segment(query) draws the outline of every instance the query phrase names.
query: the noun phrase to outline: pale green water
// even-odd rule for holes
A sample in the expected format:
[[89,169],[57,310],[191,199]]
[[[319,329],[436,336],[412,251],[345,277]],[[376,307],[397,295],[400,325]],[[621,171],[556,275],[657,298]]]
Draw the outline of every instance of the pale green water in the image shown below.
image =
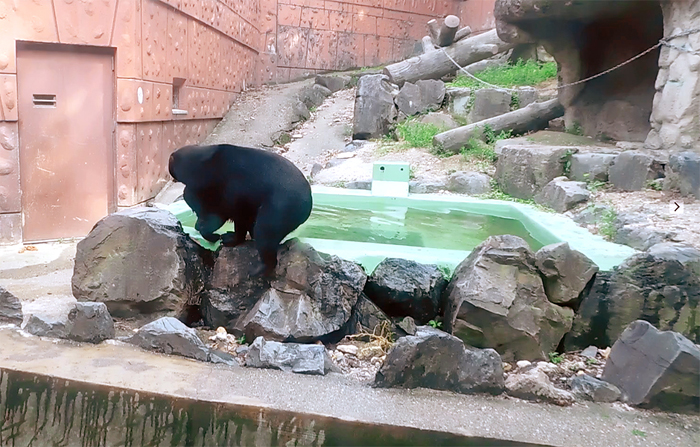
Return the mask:
[[292,234],[297,237],[363,242],[456,250],[471,250],[491,235],[509,234],[519,236],[526,240],[533,250],[537,250],[544,245],[532,237],[522,224],[517,220],[478,214],[452,209],[445,209],[441,211],[429,211],[407,207],[382,205],[374,206],[367,204],[364,210],[326,205],[315,205],[311,216],[308,221]]

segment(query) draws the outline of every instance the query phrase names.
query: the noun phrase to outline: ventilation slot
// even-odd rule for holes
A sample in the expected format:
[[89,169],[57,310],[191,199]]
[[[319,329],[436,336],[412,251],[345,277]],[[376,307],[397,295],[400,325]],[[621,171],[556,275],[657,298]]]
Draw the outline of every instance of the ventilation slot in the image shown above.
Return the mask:
[[33,94],[33,103],[34,107],[43,108],[56,108],[56,95],[48,94]]

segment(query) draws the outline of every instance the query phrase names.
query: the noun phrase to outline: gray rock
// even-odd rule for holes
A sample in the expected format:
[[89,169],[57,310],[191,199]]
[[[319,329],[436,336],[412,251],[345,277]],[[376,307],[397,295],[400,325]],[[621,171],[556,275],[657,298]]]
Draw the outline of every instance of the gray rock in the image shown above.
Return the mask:
[[474,123],[510,112],[511,107],[512,95],[509,91],[505,90],[489,88],[485,88],[474,91],[474,101],[473,106],[469,114],[469,122]]
[[582,349],[581,355],[588,358],[596,358],[596,356],[598,352],[598,348],[596,346],[590,345],[592,346],[589,346],[583,350]]
[[84,302],[78,302],[74,308],[68,313],[68,329],[67,338],[80,342],[99,343],[104,340],[114,338],[115,334],[114,322],[108,311],[107,307],[104,303]]
[[370,180],[360,180],[356,181],[351,181],[346,183],[345,186],[348,189],[352,189],[371,190],[371,185],[372,181]]
[[584,182],[579,182],[569,181],[567,177],[557,177],[548,183],[540,192],[535,195],[535,201],[542,205],[548,206],[558,212],[565,212],[581,202],[587,201],[590,196],[590,192],[588,191]]
[[305,103],[301,101],[297,101],[293,104],[292,108],[295,118],[292,119],[293,122],[297,122],[303,120],[307,120],[311,117],[309,109]]
[[472,96],[472,89],[468,88],[457,88],[451,87],[446,89],[446,96],[448,105],[448,109],[452,114],[466,118],[469,114],[473,105]]
[[445,87],[443,82],[439,80],[418,80],[415,84],[407,82],[402,86],[396,98],[396,103],[399,111],[408,116],[425,113],[429,111],[439,109],[444,99],[445,93]]
[[584,289],[598,271],[597,265],[585,255],[570,248],[567,241],[542,247],[535,255],[537,268],[541,272],[546,295],[552,303],[577,306]]
[[565,340],[565,350],[577,350],[591,345],[602,346],[611,346],[628,324],[639,319],[647,320],[663,330],[673,330],[691,339],[695,343],[700,342],[700,321],[694,316],[700,301],[700,251],[693,247],[675,243],[660,243],[643,252],[630,257],[613,272],[598,272],[591,289],[581,302],[572,328]]
[[445,182],[441,180],[410,180],[409,183],[409,192],[413,194],[431,194],[440,192],[447,189]]
[[325,87],[333,93],[334,93],[347,87],[351,80],[351,78],[347,76],[337,75],[317,75],[315,79],[315,83]]
[[73,295],[79,301],[104,302],[113,317],[134,317],[146,314],[163,315],[178,315],[188,303],[199,302],[198,291],[202,289],[206,272],[200,255],[208,255],[183,230],[177,219],[168,211],[156,208],[139,207],[111,214],[98,222],[86,238],[78,242],[72,284]]
[[313,177],[317,175],[323,168],[323,166],[322,165],[318,163],[314,163],[311,168],[310,173],[311,177]]
[[399,111],[407,116],[410,116],[418,114],[423,110],[423,103],[421,97],[421,92],[417,85],[407,81],[401,88],[396,98],[396,104]]
[[443,81],[432,79],[426,80],[419,80],[415,83],[419,88],[421,92],[421,99],[424,105],[424,111],[431,111],[440,109],[444,100],[445,94],[445,86]]
[[352,309],[363,290],[367,277],[359,265],[333,256],[316,252],[312,247],[295,239],[291,239],[282,244],[278,256],[278,265],[275,273],[275,277],[254,306],[240,322],[236,324],[236,330],[244,333],[249,341],[263,335],[267,340],[309,342],[334,332],[344,326],[350,317]]
[[539,98],[539,95],[536,89],[532,87],[522,87],[517,89],[518,101],[518,108],[523,108],[530,104],[537,102]]
[[450,175],[448,179],[447,189],[452,192],[461,194],[472,195],[478,195],[490,192],[492,188],[491,183],[491,177],[486,174],[478,172],[469,172],[459,171]]
[[305,88],[300,92],[300,99],[309,109],[320,106],[326,98],[333,93],[327,88],[323,86],[318,84],[313,85]]
[[445,130],[450,130],[460,126],[460,124],[450,115],[446,113],[440,112],[430,112],[420,118],[419,122],[426,124],[431,124],[436,126],[440,129]]
[[607,360],[603,374],[603,379],[617,386],[623,391],[624,399],[630,404],[653,403],[683,399],[700,397],[700,348],[685,337],[678,333],[669,331],[660,331],[646,321],[639,320],[633,322],[627,327],[613,346]]
[[230,366],[240,366],[240,365],[237,359],[229,353],[217,350],[210,350],[208,356],[208,361],[212,363],[219,364],[224,364]]
[[510,375],[505,382],[505,386],[508,394],[522,399],[549,402],[557,405],[564,406],[573,404],[575,400],[573,394],[567,391],[556,388],[551,382],[546,374],[541,370],[535,367],[531,368],[519,373]]
[[638,151],[624,151],[615,159],[615,163],[609,168],[609,181],[615,188],[625,191],[637,191],[645,188],[647,180],[659,178],[663,176],[662,166],[651,156]]
[[163,317],[148,324],[142,327],[132,336],[124,340],[128,343],[133,344],[147,350],[158,352],[171,355],[177,355],[198,360],[205,361],[209,360],[209,350],[200,339],[195,330],[188,327],[177,319],[172,317]]
[[389,317],[399,317],[410,316],[420,324],[425,324],[441,313],[443,307],[442,294],[447,284],[446,279],[436,265],[425,265],[409,260],[393,258],[386,258],[376,268],[367,281],[364,291],[370,300],[377,304]]
[[604,402],[608,403],[617,401],[621,397],[621,392],[619,388],[605,381],[597,379],[586,374],[574,376],[571,382],[571,389],[573,394],[584,399],[596,402]]
[[564,175],[564,168],[567,156],[578,149],[577,148],[539,145],[527,145],[516,144],[503,146],[497,161],[495,178],[504,192],[515,197],[523,199],[532,199],[546,185],[555,178]]
[[33,335],[60,338],[67,338],[68,333],[67,326],[67,315],[63,316],[60,318],[52,318],[53,316],[45,314],[29,314],[26,320],[23,324],[22,329],[27,332]]
[[278,369],[287,372],[318,375],[323,375],[332,370],[332,362],[324,346],[319,344],[282,343],[273,341],[267,341],[262,337],[257,337],[251,345],[245,356],[245,364],[250,367]]
[[613,154],[591,153],[584,153],[582,154],[574,154],[571,158],[571,166],[569,176],[572,180],[579,181],[591,181],[595,180],[605,182],[609,181],[608,180],[610,166],[615,162],[617,155]]
[[385,325],[390,328],[394,325],[387,315],[363,293],[362,293],[353,307],[350,318],[346,324],[343,334],[356,334],[364,331],[372,333],[377,333],[378,329],[381,325]]
[[0,286],[0,323],[10,323],[18,325],[22,323],[23,319],[22,306],[20,300],[15,296],[4,288],[5,287]]
[[417,330],[417,326],[414,319],[412,317],[408,316],[396,322],[396,327],[401,330],[405,334],[401,334],[402,336],[409,335],[415,335]]
[[700,200],[700,155],[694,152],[687,151],[685,152],[677,153],[670,156],[669,163],[666,167],[666,175],[668,182],[664,184],[664,189],[678,189],[684,195],[691,195]]
[[543,359],[556,348],[564,335],[571,327],[574,313],[571,309],[555,305],[547,299],[540,274],[535,264],[535,257],[524,240],[516,236],[505,235],[490,237],[474,249],[471,253],[457,268],[445,292],[446,298],[444,324],[447,331],[453,333],[469,345],[479,347],[490,347],[496,349],[507,362],[517,359]]
[[619,213],[614,223],[616,230],[614,238],[614,242],[632,247],[639,250],[646,250],[659,243],[668,241],[676,236],[676,232],[671,232],[655,229],[649,225],[650,221],[646,215],[639,213]]
[[610,206],[589,203],[587,207],[583,209],[578,213],[573,216],[573,220],[578,223],[582,225],[588,225],[595,224],[601,221],[604,215],[611,210]]
[[375,378],[375,387],[391,387],[414,388],[419,387],[455,391],[461,393],[486,392],[497,394],[503,390],[503,372],[501,358],[493,349],[465,349],[464,343],[456,337],[428,326],[419,326],[415,335],[401,338],[393,345]]
[[358,81],[355,104],[353,124],[353,139],[364,140],[380,137],[387,134],[396,120],[398,112],[395,105],[393,92],[399,88],[390,82],[387,75],[378,74],[362,76]]

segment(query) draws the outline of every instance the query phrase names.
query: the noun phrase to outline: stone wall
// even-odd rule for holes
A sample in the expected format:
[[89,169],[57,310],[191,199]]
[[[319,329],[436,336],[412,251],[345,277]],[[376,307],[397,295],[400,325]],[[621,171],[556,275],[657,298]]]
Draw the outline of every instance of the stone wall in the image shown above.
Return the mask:
[[[700,154],[700,72],[700,55],[691,53],[700,50],[700,31],[688,35],[670,40],[671,47],[664,45],[660,51],[658,76],[656,80],[656,91],[653,101],[653,111],[651,115],[651,130],[646,140],[646,145],[653,149],[690,150]],[[700,22],[697,18],[700,14],[700,3],[688,0],[679,0],[662,3],[664,23],[664,39],[686,31],[700,28]]]

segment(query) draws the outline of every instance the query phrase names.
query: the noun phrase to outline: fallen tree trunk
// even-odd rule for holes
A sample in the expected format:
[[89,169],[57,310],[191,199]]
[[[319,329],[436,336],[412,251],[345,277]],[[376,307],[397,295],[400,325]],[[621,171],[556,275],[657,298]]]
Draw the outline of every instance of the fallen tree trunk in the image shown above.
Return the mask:
[[[392,82],[400,86],[407,82],[413,82],[423,79],[438,79],[445,75],[456,71],[457,67],[449,59],[442,50],[438,51],[432,51],[385,67],[384,74],[388,75]],[[443,49],[462,67],[490,57],[513,48],[514,44],[504,42],[499,39],[495,29],[475,36],[463,39]]]
[[454,42],[456,42],[465,38],[471,35],[472,31],[470,27],[469,26],[465,26],[457,31],[454,38]]
[[471,138],[484,139],[484,127],[488,125],[495,134],[505,131],[511,131],[515,134],[521,134],[526,132],[544,129],[552,119],[563,116],[565,110],[557,98],[544,102],[531,104],[521,109],[437,134],[433,139],[433,145],[440,150],[457,153],[466,145]]

